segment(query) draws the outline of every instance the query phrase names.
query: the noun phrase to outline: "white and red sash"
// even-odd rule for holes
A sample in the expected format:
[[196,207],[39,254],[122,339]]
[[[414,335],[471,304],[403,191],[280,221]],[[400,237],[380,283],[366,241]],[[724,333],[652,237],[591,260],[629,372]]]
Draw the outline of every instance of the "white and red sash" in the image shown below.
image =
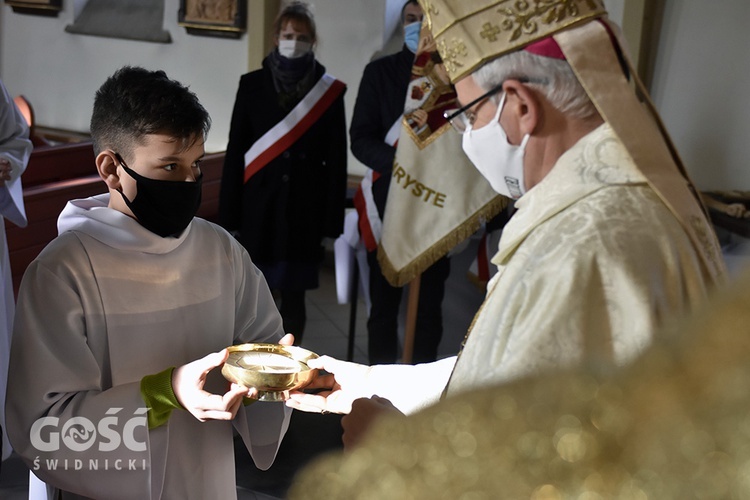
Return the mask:
[[323,114],[345,89],[347,85],[326,73],[318,81],[297,105],[290,111],[288,115],[257,140],[244,155],[245,164],[244,177],[245,182],[288,148],[306,132]]
[[[372,187],[373,182],[380,177],[380,173],[376,172],[369,168],[355,194],[353,201],[359,217],[358,226],[367,251],[374,251],[378,246],[382,233],[382,222],[373,196]],[[391,146],[396,147],[400,136],[402,117],[400,116],[391,127],[385,136],[384,141]]]

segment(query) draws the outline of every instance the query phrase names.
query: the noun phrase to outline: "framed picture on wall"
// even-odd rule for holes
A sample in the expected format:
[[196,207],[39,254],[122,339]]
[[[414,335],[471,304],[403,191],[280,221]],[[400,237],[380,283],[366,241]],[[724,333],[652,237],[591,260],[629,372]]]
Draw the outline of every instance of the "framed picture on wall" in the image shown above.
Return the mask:
[[192,35],[213,36],[232,38],[239,38],[245,31],[247,2],[243,0],[180,0],[180,8],[178,16],[178,24],[186,28],[187,32]]
[[11,6],[14,12],[24,14],[30,14],[56,17],[62,8],[62,0],[5,0],[5,3]]

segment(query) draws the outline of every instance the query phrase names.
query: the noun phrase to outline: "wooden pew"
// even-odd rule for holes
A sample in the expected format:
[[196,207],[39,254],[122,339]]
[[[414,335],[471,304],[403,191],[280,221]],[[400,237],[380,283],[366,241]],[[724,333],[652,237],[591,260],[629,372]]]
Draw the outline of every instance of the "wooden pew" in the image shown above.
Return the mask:
[[24,271],[28,265],[57,233],[56,225],[57,217],[68,200],[97,194],[104,192],[104,184],[96,173],[92,143],[88,141],[79,143],[37,147],[33,150],[26,169],[22,177],[25,207],[28,221],[27,228],[19,228],[6,220],[6,230],[14,289],[17,289]]
[[24,189],[40,185],[89,176],[97,175],[94,159],[93,147],[91,141],[84,141],[75,143],[34,147],[26,169],[22,177]]
[[[83,198],[106,192],[106,186],[96,172],[92,142],[87,142],[42,147],[34,149],[22,178],[25,205],[28,222],[27,228],[19,228],[6,221],[6,229],[14,288],[17,292],[23,274],[27,267],[39,253],[57,234],[57,218],[67,202],[73,199]],[[216,222],[218,218],[219,193],[224,152],[206,155],[202,167],[204,175],[202,201],[197,216]]]

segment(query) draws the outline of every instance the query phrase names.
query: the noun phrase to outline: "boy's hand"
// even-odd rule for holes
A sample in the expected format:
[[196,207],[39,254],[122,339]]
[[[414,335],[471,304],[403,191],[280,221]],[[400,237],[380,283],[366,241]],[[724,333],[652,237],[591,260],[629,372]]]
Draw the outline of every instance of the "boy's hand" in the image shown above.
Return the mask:
[[287,333],[280,339],[278,343],[281,345],[289,346],[293,345],[295,339],[293,334],[289,333]]
[[202,422],[208,420],[231,420],[235,417],[244,397],[248,396],[248,388],[235,384],[231,384],[230,390],[223,395],[209,393],[203,389],[207,374],[213,369],[221,365],[228,358],[228,349],[223,349],[222,351],[210,354],[202,358],[174,369],[172,376],[172,385],[174,393],[179,403],[197,419]]

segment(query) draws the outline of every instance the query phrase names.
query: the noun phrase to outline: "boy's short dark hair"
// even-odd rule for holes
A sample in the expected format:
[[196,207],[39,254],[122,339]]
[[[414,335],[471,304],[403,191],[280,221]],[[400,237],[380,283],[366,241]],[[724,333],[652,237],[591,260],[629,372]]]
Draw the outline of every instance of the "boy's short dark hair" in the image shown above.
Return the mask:
[[209,115],[194,93],[177,81],[169,79],[164,71],[151,71],[138,67],[125,66],[109,77],[96,93],[90,127],[95,154],[109,148],[127,157],[131,154],[134,146],[145,136],[151,134],[165,134],[185,142],[185,148],[190,147],[195,140],[205,138],[210,128],[211,121]]

